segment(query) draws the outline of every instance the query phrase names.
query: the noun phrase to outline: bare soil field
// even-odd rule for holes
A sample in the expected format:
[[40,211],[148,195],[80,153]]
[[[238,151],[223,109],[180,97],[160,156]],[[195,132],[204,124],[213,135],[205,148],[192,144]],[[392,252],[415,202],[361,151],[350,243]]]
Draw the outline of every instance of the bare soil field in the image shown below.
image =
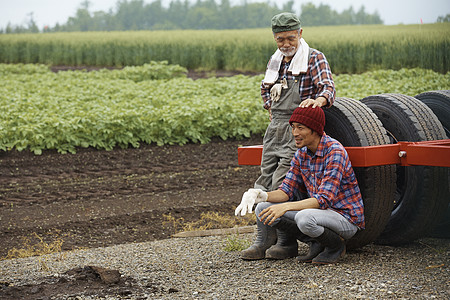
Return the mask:
[[55,151],[45,151],[40,157],[26,151],[0,152],[0,239],[1,243],[0,256],[5,256],[10,249],[22,247],[27,237],[33,244],[39,241],[36,234],[49,244],[57,238],[63,240],[62,250],[96,247],[169,238],[176,228],[163,216],[182,217],[187,222],[199,219],[202,212],[213,211],[226,213],[232,216],[243,192],[252,186],[259,173],[259,166],[239,166],[237,160],[237,146],[263,143],[259,136],[245,140],[215,140],[208,144],[195,144],[164,146],[142,145],[138,148],[122,149],[107,151],[92,149],[81,149],[75,154],[60,154]]

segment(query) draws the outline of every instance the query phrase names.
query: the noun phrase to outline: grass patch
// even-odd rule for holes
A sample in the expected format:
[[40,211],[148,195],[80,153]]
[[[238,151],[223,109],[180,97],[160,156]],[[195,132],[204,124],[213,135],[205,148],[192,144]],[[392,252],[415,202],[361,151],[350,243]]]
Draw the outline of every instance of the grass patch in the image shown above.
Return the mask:
[[245,239],[239,238],[239,235],[228,235],[224,249],[224,250],[228,252],[235,251],[241,251],[250,247],[251,243],[251,242]]

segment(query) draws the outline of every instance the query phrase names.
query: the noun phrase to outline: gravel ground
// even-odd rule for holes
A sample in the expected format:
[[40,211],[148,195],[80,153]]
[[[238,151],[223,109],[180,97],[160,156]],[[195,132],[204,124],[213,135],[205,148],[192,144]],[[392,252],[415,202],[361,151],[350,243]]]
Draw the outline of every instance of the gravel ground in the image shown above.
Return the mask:
[[[97,248],[60,253],[44,256],[0,261],[0,280],[4,288],[18,288],[28,285],[36,286],[71,281],[70,276],[64,273],[71,269],[88,266],[97,266],[119,271],[128,289],[117,290],[115,295],[112,284],[107,288],[111,294],[98,293],[88,290],[70,294],[55,294],[41,299],[301,299],[450,299],[450,240],[429,238],[419,240],[414,243],[400,247],[381,246],[372,244],[350,252],[336,265],[316,266],[309,264],[299,264],[293,259],[281,261],[264,260],[256,261],[244,261],[239,258],[239,252],[226,252],[224,248],[230,236],[211,236],[209,237],[175,238],[144,243],[126,244],[103,248]],[[252,240],[255,234],[243,234],[238,238]],[[299,244],[300,253],[307,250],[305,244]]]

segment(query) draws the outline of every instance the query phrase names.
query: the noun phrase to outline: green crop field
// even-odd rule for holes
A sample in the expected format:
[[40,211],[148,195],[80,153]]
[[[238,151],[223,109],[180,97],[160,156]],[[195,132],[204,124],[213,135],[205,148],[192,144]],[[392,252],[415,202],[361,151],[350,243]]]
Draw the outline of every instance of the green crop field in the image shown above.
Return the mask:
[[[268,114],[262,107],[259,87],[263,76],[239,76],[193,80],[185,77],[186,68],[153,62],[139,67],[129,67],[117,70],[51,72],[47,66],[32,64],[0,64],[0,106],[2,110],[0,117],[0,151],[28,149],[39,155],[45,149],[56,149],[62,153],[76,151],[77,147],[91,147],[110,150],[116,147],[138,147],[140,143],[173,144],[184,144],[188,142],[208,143],[212,137],[219,137],[223,139],[247,137],[253,134],[263,134],[268,123]],[[338,96],[357,99],[381,93],[400,93],[413,96],[424,91],[450,89],[450,73],[444,74],[422,69],[402,69],[398,71],[381,70],[355,75],[342,74],[334,77]]]
[[[153,61],[165,61],[191,69],[216,70],[263,71],[270,56],[276,49],[270,28],[250,30],[216,30],[194,31],[190,30],[168,31],[100,32],[17,34],[0,34],[0,63],[37,63],[53,65],[86,66],[138,66]],[[445,23],[433,24],[384,26],[380,25],[321,27],[305,27],[303,35],[310,46],[324,52],[329,61],[334,73],[360,73],[370,70],[412,68],[418,67],[444,73],[449,72],[450,50],[450,23]]]

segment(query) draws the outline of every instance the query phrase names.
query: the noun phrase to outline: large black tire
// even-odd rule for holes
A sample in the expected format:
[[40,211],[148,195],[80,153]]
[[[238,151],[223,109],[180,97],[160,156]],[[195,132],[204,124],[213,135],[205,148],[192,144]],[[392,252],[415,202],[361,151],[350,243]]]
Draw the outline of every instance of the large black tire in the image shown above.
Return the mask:
[[[361,247],[372,242],[377,238],[384,228],[388,221],[393,207],[393,202],[395,191],[395,166],[378,166],[376,167],[363,167],[354,168],[363,199],[365,215],[366,229],[358,232],[355,236],[348,241],[347,248],[352,249]],[[332,137],[338,140],[344,147],[355,146],[371,146],[385,144],[389,144],[390,140],[385,130],[375,114],[366,106],[359,101],[348,98],[337,98],[333,106],[329,109],[325,109],[326,121],[325,132]]]
[[450,139],[450,90],[441,90],[439,91],[432,91],[419,94],[414,97],[422,102],[428,106],[438,118],[445,130],[447,139]]
[[[444,198],[448,189],[448,180],[447,169],[442,167],[420,166],[413,166],[407,167],[397,166],[397,189],[393,211],[385,229],[376,241],[378,244],[397,245],[408,243],[427,234],[436,225],[448,206],[448,198]],[[390,135],[392,144],[401,141],[410,141],[410,142],[442,139],[446,138],[445,132],[441,124],[430,108],[418,100],[412,97],[398,94],[384,94],[365,97],[361,101],[371,108],[373,112],[377,115]]]
[[[419,94],[414,97],[418,99],[427,105],[433,112],[437,117],[443,126],[446,133],[447,139],[450,139],[450,90],[441,90],[437,91],[432,91]],[[449,205],[443,217],[438,223],[434,230],[429,235],[433,237],[444,238],[450,238],[450,205]],[[448,199],[450,198],[450,189],[445,197]]]

